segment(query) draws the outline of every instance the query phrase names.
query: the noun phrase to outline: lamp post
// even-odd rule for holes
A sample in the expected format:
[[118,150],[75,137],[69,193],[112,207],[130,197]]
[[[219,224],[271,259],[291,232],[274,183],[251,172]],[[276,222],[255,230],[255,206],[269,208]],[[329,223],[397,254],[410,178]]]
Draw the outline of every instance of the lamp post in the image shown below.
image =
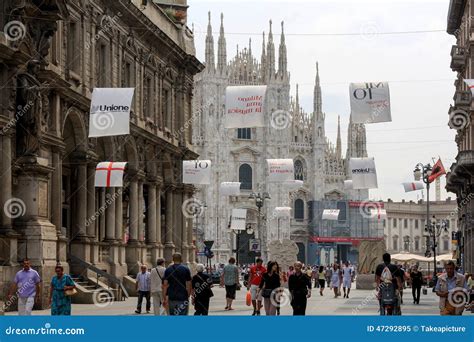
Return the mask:
[[262,193],[258,192],[258,193],[253,192],[249,195],[249,199],[254,199],[258,210],[257,225],[258,238],[259,238],[263,243],[263,239],[261,236],[261,210],[264,205],[266,199],[267,200],[272,198],[270,196],[267,191]]
[[427,232],[429,237],[432,238],[432,244],[433,258],[434,266],[433,277],[434,287],[436,284],[437,278],[436,269],[437,265],[436,260],[436,255],[437,241],[442,232],[448,233],[447,224],[447,220],[440,220],[438,224],[435,219],[435,216],[433,216],[433,222],[429,222],[429,224],[425,228],[425,232]]
[[411,239],[409,236],[405,236],[403,240],[404,240],[405,247],[404,245],[404,247],[405,251],[409,252],[409,248],[411,240]]

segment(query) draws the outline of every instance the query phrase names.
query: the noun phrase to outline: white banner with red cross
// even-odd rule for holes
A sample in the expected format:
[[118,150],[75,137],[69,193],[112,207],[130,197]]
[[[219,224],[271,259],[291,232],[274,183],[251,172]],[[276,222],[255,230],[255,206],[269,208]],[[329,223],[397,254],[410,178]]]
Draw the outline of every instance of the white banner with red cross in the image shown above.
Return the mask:
[[124,172],[127,162],[101,162],[96,166],[95,181],[95,187],[123,187],[123,176]]

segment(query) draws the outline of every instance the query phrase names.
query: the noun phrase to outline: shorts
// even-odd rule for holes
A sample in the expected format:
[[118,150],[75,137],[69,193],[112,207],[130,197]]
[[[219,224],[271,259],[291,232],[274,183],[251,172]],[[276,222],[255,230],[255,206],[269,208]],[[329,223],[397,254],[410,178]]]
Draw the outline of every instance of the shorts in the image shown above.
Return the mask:
[[254,285],[252,284],[250,288],[251,295],[251,299],[253,300],[262,301],[263,298],[262,297],[261,290],[258,296],[257,298],[257,294],[259,287],[258,285]]
[[351,287],[351,283],[352,283],[351,279],[343,279],[343,287],[346,288],[350,289]]
[[236,295],[236,291],[237,285],[235,284],[233,285],[225,285],[226,293],[226,298],[231,299],[235,299]]
[[318,281],[320,289],[321,288],[325,288],[325,279],[320,279]]

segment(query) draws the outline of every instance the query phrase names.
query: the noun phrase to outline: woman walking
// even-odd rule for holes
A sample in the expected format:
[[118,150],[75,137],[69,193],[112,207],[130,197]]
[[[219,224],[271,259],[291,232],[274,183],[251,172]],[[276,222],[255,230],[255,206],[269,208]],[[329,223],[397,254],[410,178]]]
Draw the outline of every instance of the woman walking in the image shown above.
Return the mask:
[[75,284],[70,276],[64,273],[63,266],[57,265],[55,269],[56,275],[52,279],[51,283],[50,290],[49,302],[51,306],[51,315],[71,315],[71,297],[75,292]]
[[195,311],[195,315],[203,315],[207,316],[209,311],[209,307],[210,299],[213,295],[212,286],[212,281],[208,275],[204,274],[204,265],[199,263],[196,267],[197,274],[192,278],[192,290],[191,294],[192,302],[194,305]]
[[323,296],[323,292],[325,287],[325,275],[324,266],[321,265],[319,268],[318,273],[318,280],[320,292],[320,295]]
[[410,275],[411,284],[412,288],[413,304],[419,304],[420,302],[420,293],[423,281],[422,273],[418,270],[418,266],[416,265],[414,266]]
[[333,298],[337,298],[340,294],[340,292],[339,288],[342,282],[342,276],[341,271],[338,264],[334,262],[333,266],[331,280],[331,287],[333,288],[335,297]]
[[269,261],[267,265],[267,272],[263,274],[262,280],[259,287],[259,291],[264,299],[264,305],[265,311],[267,316],[272,316],[276,315],[276,299],[277,295],[274,290],[281,287],[279,264],[275,261]]

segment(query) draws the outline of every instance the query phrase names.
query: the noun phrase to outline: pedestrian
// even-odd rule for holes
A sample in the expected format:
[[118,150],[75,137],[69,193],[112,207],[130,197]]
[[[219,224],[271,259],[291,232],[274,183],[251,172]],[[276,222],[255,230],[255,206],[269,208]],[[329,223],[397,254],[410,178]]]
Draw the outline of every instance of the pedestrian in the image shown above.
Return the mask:
[[382,257],[383,263],[379,264],[376,268],[375,272],[375,276],[377,293],[377,298],[379,299],[380,313],[381,315],[385,315],[385,309],[383,300],[382,295],[383,290],[385,294],[389,293],[393,294],[393,304],[390,310],[387,309],[387,314],[392,315],[401,315],[400,300],[399,295],[399,291],[402,286],[401,279],[399,274],[400,270],[397,266],[391,263],[391,255],[388,253],[384,253]]
[[191,296],[195,311],[194,315],[197,316],[202,315],[207,317],[209,310],[210,298],[214,296],[212,289],[212,280],[208,274],[204,274],[204,264],[197,264],[196,269],[197,274],[193,276],[192,281],[192,291]]
[[311,266],[307,266],[306,269],[306,274],[312,282],[313,276],[313,271]]
[[232,307],[232,303],[236,296],[236,291],[239,284],[239,268],[235,264],[236,261],[234,257],[231,257],[228,264],[224,268],[221,277],[221,285],[225,286],[226,294],[226,303],[225,310],[234,310]]
[[262,297],[260,291],[258,291],[260,283],[261,283],[263,274],[266,272],[266,268],[263,265],[263,260],[257,257],[256,264],[250,268],[249,279],[249,285],[248,289],[250,289],[253,308],[253,312],[252,316],[256,315],[260,315],[260,311],[262,307]]
[[294,265],[295,273],[289,277],[288,285],[292,300],[291,301],[291,305],[293,309],[293,316],[301,315],[305,315],[306,311],[307,304],[307,300],[311,297],[311,279],[306,275],[302,271],[302,263],[297,261]]
[[71,315],[71,307],[72,299],[71,295],[73,295],[76,287],[74,282],[70,276],[64,273],[64,267],[58,264],[55,268],[56,275],[54,275],[51,282],[50,287],[49,303],[51,307],[51,315],[55,316],[58,315]]
[[146,313],[149,313],[151,309],[150,291],[151,289],[151,277],[146,265],[141,265],[141,271],[137,274],[136,279],[136,287],[138,298],[137,308],[134,313],[141,314],[143,298],[147,299],[146,300]]
[[352,268],[350,267],[348,262],[346,261],[345,265],[342,270],[343,284],[343,288],[344,298],[349,298],[349,294],[350,292],[353,275]]
[[26,257],[23,261],[23,267],[15,276],[8,297],[10,303],[13,296],[17,296],[18,302],[18,315],[23,316],[30,316],[32,312],[34,304],[39,302],[41,298],[41,279],[37,271],[31,268],[31,263]]
[[320,291],[320,295],[323,296],[323,292],[325,287],[325,273],[324,266],[321,265],[319,268],[318,275],[319,278],[318,279],[319,287]]
[[399,293],[400,295],[400,304],[403,304],[403,292],[405,285],[406,278],[405,274],[405,270],[401,264],[397,265],[398,269],[399,267],[399,273],[398,271],[397,275],[400,279],[402,286],[400,289]]
[[410,274],[410,279],[411,283],[413,300],[413,304],[420,304],[420,294],[423,281],[423,278],[422,273],[418,270],[418,266],[414,265]]
[[337,298],[340,294],[340,292],[339,288],[342,282],[342,276],[341,271],[338,264],[334,262],[333,266],[331,280],[331,286],[333,289],[335,297],[333,298]]
[[329,288],[330,288],[332,275],[332,266],[328,265],[326,268],[325,275],[327,286]]
[[435,288],[435,292],[440,298],[439,306],[441,315],[462,315],[467,297],[467,284],[465,276],[455,271],[455,265],[453,261],[448,261],[445,265],[445,272],[439,276]]
[[166,269],[164,266],[165,261],[162,257],[157,260],[157,266],[150,271],[150,290],[151,296],[153,300],[153,305],[154,315],[160,316],[163,302],[163,284],[164,276]]
[[191,295],[192,289],[191,274],[189,268],[183,265],[182,264],[182,257],[180,253],[174,253],[172,259],[174,263],[166,269],[163,290],[164,300],[164,304],[168,309],[168,315],[188,315],[189,305],[189,298]]
[[265,312],[267,316],[272,316],[276,315],[276,308],[277,304],[275,299],[279,294],[275,291],[279,291],[281,287],[279,264],[275,261],[269,261],[267,265],[267,272],[263,273],[262,280],[259,286],[259,292],[262,296],[264,300],[264,304]]

